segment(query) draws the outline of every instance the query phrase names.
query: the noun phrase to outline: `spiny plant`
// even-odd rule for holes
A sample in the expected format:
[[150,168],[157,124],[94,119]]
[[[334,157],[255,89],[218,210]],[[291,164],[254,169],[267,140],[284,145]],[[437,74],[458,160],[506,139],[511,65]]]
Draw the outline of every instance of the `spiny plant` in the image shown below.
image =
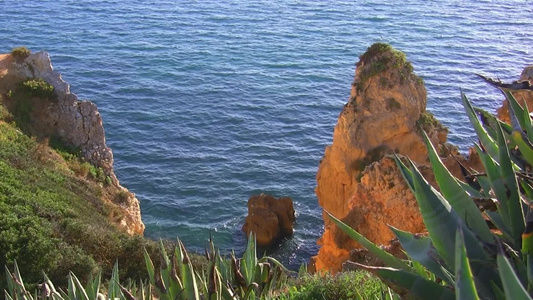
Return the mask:
[[68,300],[93,300],[105,298],[131,300],[135,299],[150,300],[154,297],[163,300],[185,300],[208,299],[212,300],[233,299],[266,299],[272,296],[273,291],[285,285],[290,272],[283,265],[273,258],[265,256],[257,260],[255,236],[251,233],[246,250],[241,259],[236,259],[232,252],[230,259],[223,259],[211,240],[206,251],[206,256],[208,260],[208,272],[195,270],[182,242],[178,240],[170,258],[161,241],[160,248],[161,265],[157,270],[147,251],[145,251],[145,260],[149,278],[149,282],[130,283],[123,286],[119,281],[118,261],[114,266],[107,290],[107,298],[100,289],[101,285],[101,277],[100,273],[94,278],[89,279],[85,287],[71,271],[68,278],[68,288],[64,290],[55,287],[48,277],[44,274],[44,282],[39,286],[39,290],[33,294],[26,289],[16,261],[13,273],[5,266],[8,288],[5,292],[5,298],[9,300],[21,299],[30,300],[39,299]]
[[[503,123],[482,109],[472,107],[466,96],[462,93],[462,102],[479,140],[475,147],[486,172],[481,173],[462,167],[466,180],[462,181],[452,175],[445,167],[426,135],[424,137],[430,160],[440,192],[428,183],[411,160],[407,159],[405,163],[395,156],[398,167],[409,187],[415,195],[428,232],[428,236],[409,233],[390,226],[410,260],[401,260],[382,250],[363,236],[330,214],[331,219],[346,233],[384,262],[387,267],[373,267],[352,263],[357,267],[374,273],[403,298],[426,299],[532,299],[533,289],[533,216],[531,209],[533,197],[533,175],[530,170],[533,165],[533,126],[527,105],[521,106],[509,91],[503,90],[510,107],[511,125]],[[490,208],[482,211],[475,204],[479,201],[492,204]]]
[[206,251],[206,256],[208,260],[208,267],[207,274],[196,272],[193,268],[187,253],[183,245],[179,239],[170,259],[162,246],[160,250],[161,256],[161,267],[156,270],[148,254],[144,253],[150,282],[155,288],[157,299],[254,299],[258,298],[265,299],[271,295],[273,290],[279,288],[284,284],[290,272],[278,261],[270,257],[265,256],[257,260],[255,236],[251,233],[248,240],[247,246],[242,258],[237,260],[233,252],[228,259],[224,259],[211,240]]

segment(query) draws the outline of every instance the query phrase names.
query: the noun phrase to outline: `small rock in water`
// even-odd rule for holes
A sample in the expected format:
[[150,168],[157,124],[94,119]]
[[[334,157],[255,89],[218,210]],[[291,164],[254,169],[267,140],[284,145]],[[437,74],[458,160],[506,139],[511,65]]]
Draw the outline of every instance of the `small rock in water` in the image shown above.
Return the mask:
[[251,231],[256,235],[257,246],[263,248],[269,248],[278,240],[285,237],[292,236],[293,232],[293,224],[295,220],[295,214],[292,199],[288,197],[282,197],[277,199],[269,195],[262,194],[251,196],[248,201],[248,215],[242,229],[248,236]]

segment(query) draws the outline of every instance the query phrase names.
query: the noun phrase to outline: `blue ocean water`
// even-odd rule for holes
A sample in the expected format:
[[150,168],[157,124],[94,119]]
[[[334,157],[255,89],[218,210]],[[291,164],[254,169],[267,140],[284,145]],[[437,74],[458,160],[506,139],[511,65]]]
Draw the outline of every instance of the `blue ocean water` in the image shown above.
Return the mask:
[[322,232],[321,213],[314,192],[316,171],[325,147],[329,144],[338,115],[348,98],[357,58],[374,42],[386,42],[405,52],[419,74],[425,81],[428,92],[428,107],[450,130],[449,140],[464,149],[475,141],[460,103],[459,89],[463,89],[476,105],[492,111],[500,105],[502,97],[474,75],[479,73],[506,80],[516,80],[525,65],[533,64],[533,1],[401,1],[271,1],[231,1],[227,0],[187,1],[60,0],[22,1],[0,0],[0,52],[9,52],[13,47],[24,45],[35,51],[44,50],[50,52],[54,66],[80,98],[95,101],[103,117],[108,144],[114,151],[116,172],[122,184],[134,192],[140,200],[147,237],[181,238],[189,248],[200,250],[212,232],[216,243],[223,251],[243,249],[245,238],[240,229],[244,221],[248,196],[262,192],[294,198],[297,214],[294,237],[286,241],[275,255],[288,265],[298,265],[317,252],[316,240]]

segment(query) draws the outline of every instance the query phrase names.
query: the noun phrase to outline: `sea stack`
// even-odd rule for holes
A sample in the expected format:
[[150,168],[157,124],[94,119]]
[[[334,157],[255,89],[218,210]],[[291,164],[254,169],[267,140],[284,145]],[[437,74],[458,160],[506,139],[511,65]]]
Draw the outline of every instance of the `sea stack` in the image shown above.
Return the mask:
[[[386,246],[394,237],[387,224],[412,232],[423,232],[425,227],[418,210],[417,202],[400,175],[394,162],[388,155],[394,153],[410,157],[415,162],[422,165],[428,163],[427,151],[423,142],[419,128],[423,128],[436,148],[444,151],[448,132],[426,109],[426,91],[422,79],[414,74],[412,65],[406,59],[405,54],[386,44],[377,43],[368,48],[356,65],[355,79],[352,85],[350,99],[341,112],[333,134],[333,144],[327,148],[319,166],[316,191],[319,204],[322,208],[343,221],[374,242]],[[340,271],[344,262],[350,259],[350,251],[359,246],[337,228],[323,212],[325,231],[318,243],[321,247],[317,256],[313,257],[312,264],[317,270]],[[427,169],[427,177],[431,180],[431,171]]]

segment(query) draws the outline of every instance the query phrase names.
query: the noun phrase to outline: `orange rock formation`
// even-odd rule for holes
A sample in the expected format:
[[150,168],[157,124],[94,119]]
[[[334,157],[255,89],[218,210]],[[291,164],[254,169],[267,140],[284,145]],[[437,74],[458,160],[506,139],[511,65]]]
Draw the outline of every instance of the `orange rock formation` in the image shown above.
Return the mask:
[[[386,154],[397,153],[408,156],[418,164],[428,163],[427,152],[417,126],[418,122],[428,134],[432,142],[439,150],[446,141],[447,130],[426,111],[426,91],[421,79],[414,74],[411,64],[406,61],[404,54],[385,44],[374,44],[360,58],[358,62],[350,99],[341,112],[333,134],[333,144],[327,148],[319,166],[316,192],[319,203],[324,209],[347,223],[377,244],[388,244],[393,236],[386,224],[414,232],[420,232],[425,229],[414,197],[408,189],[391,158],[383,158]],[[325,232],[318,242],[321,248],[318,254],[311,260],[317,270],[340,271],[342,263],[350,258],[350,250],[358,246],[335,227],[324,213]]]
[[270,248],[274,242],[281,238],[293,235],[293,224],[295,220],[295,214],[292,199],[288,197],[284,197],[277,199],[269,195],[262,194],[249,197],[248,203],[248,215],[242,228],[247,235],[251,232],[254,232],[258,246],[264,248]]

